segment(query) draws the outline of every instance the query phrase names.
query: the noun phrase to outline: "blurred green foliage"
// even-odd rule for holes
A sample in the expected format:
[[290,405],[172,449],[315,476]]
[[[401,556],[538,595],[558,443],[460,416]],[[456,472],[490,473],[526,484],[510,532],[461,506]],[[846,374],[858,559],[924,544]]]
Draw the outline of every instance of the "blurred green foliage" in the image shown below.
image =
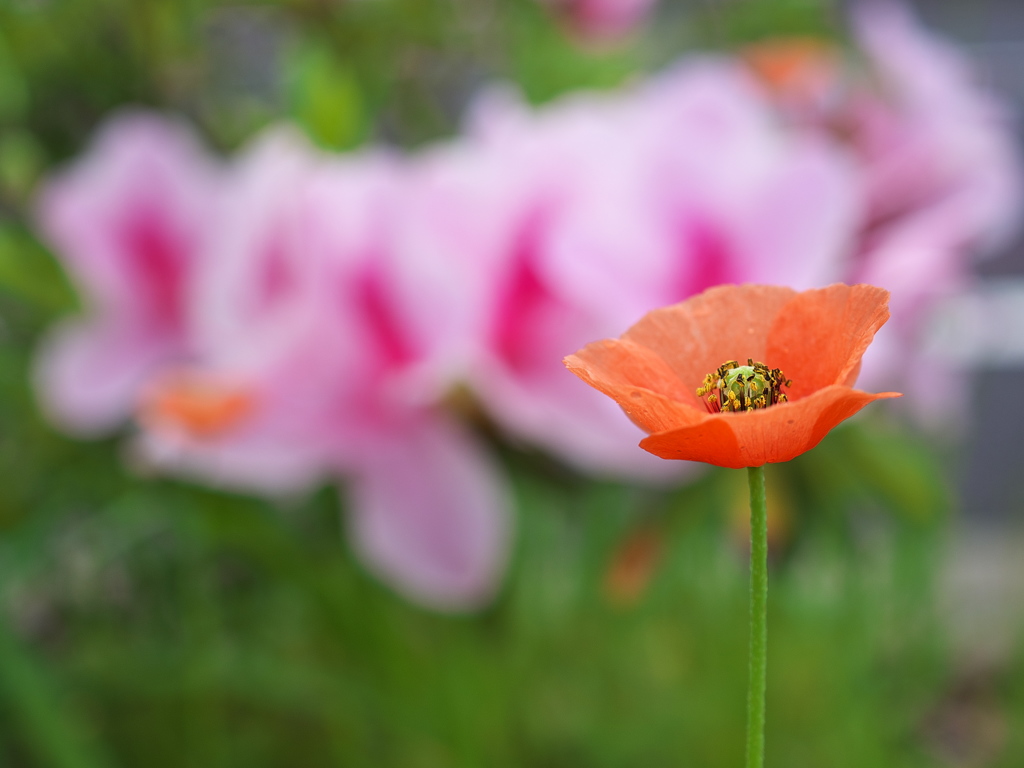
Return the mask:
[[729,3],[667,2],[658,23],[631,46],[575,46],[536,0],[260,0],[243,4],[218,0],[6,0],[0,6],[0,129],[25,131],[39,144],[48,160],[61,160],[76,151],[94,126],[111,111],[129,105],[151,106],[187,114],[225,148],[237,145],[265,123],[285,115],[297,119],[327,146],[347,146],[364,136],[412,145],[453,132],[466,99],[485,82],[516,82],[533,100],[544,100],[572,89],[608,86],[671,60],[685,48],[731,45],[773,34],[835,34],[839,26],[830,0],[735,0]]
[[[0,742],[14,764],[35,766],[182,765],[604,766],[693,764],[732,767],[741,760],[745,688],[746,599],[745,552],[731,513],[743,505],[736,473],[716,472],[670,496],[583,481],[521,456],[508,456],[518,484],[519,545],[511,578],[497,603],[477,617],[435,616],[401,602],[361,571],[348,552],[335,495],[329,490],[284,507],[125,474],[115,445],[82,448],[42,433],[22,449],[18,470],[51,471],[61,483],[26,477],[31,492],[6,517],[0,560],[8,608],[0,641]],[[848,536],[842,525],[819,524],[779,544],[773,565],[769,765],[929,766],[921,731],[945,681],[946,655],[932,600],[931,575],[938,520],[875,514],[867,522],[884,529],[885,547]],[[609,593],[608,573],[626,536],[652,530],[665,544],[648,587],[634,599]],[[795,464],[771,472],[772,496],[803,470]]]
[[[410,146],[453,133],[469,95],[488,81],[512,81],[538,102],[570,89],[611,85],[676,56],[684,46],[729,44],[774,33],[836,32],[830,4],[804,1],[669,4],[644,44],[597,50],[575,46],[533,0],[267,0],[245,4],[187,0],[3,0],[0,11],[0,763],[29,768],[276,766],[516,767],[737,766],[741,761],[746,675],[746,577],[741,474],[713,471],[680,492],[664,493],[584,480],[536,456],[504,450],[517,487],[518,542],[509,580],[496,603],[477,616],[440,616],[409,606],[366,574],[349,551],[334,489],[278,505],[134,474],[118,440],[80,444],[57,435],[41,417],[31,393],[31,351],[48,324],[76,302],[56,263],[29,233],[32,185],[48,167],[73,155],[106,114],[130,104],[185,113],[221,148],[233,148],[272,119],[292,118],[325,148],[345,149],[373,139]],[[933,448],[892,428],[864,422],[837,430],[819,449],[769,472],[770,508],[782,512],[773,546],[767,765],[848,768],[951,765],[932,724],[957,685],[957,670],[937,608],[936,570],[946,529],[948,494]],[[998,718],[1024,723],[1024,668],[1008,671],[991,693]],[[621,594],[611,584],[625,546],[639,536],[658,541],[634,585]],[[1006,726],[1010,736],[990,765],[1015,766],[1024,728]]]

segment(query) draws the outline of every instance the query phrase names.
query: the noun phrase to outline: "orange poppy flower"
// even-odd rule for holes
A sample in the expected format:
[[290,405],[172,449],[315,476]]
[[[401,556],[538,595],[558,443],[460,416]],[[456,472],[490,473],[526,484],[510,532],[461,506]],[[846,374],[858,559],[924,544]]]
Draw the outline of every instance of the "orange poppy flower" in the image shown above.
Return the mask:
[[[901,396],[892,392],[873,394],[853,389],[861,359],[876,332],[888,318],[888,291],[871,286],[837,284],[800,293],[786,287],[751,285],[715,287],[682,303],[650,312],[620,338],[594,342],[564,360],[567,367],[587,383],[614,399],[634,423],[650,434],[639,446],[661,458],[694,460],[734,469],[787,461],[813,448],[831,429],[873,400]],[[745,360],[751,365],[742,367],[734,362]]]

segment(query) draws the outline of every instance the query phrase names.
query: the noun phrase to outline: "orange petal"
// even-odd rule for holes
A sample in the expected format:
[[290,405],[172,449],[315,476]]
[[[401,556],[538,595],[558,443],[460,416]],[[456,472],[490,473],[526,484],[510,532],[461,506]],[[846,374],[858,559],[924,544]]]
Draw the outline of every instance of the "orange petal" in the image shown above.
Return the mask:
[[771,326],[765,362],[771,368],[779,367],[794,383],[787,391],[791,400],[798,400],[833,384],[853,384],[862,357],[876,332],[888,320],[888,291],[872,286],[835,284],[822,289],[812,290],[798,294],[785,304]]
[[707,374],[713,372],[726,361],[734,359],[744,364],[749,357],[775,367],[766,357],[770,329],[778,313],[797,294],[793,289],[777,286],[744,285],[740,286],[719,286],[679,304],[650,312],[624,334],[623,339],[651,350],[668,365],[685,387],[682,401],[702,410],[704,406],[694,393]]
[[614,399],[623,409],[632,421],[647,432],[658,432],[694,423],[706,414],[680,400],[696,401],[670,368],[652,351],[629,341],[608,339],[590,344],[564,360],[566,367],[588,384]]
[[817,445],[832,428],[874,400],[901,396],[897,393],[872,394],[837,385],[825,388],[803,399],[750,412],[732,414],[726,413],[709,416],[696,424],[650,435],[640,443],[641,447],[662,458],[692,460],[733,468],[748,467],[787,461]]
[[791,39],[772,40],[752,45],[741,51],[741,55],[753,72],[764,85],[777,94],[800,93],[810,90],[817,84],[835,77],[836,55],[834,48],[824,41],[811,38],[789,38]]

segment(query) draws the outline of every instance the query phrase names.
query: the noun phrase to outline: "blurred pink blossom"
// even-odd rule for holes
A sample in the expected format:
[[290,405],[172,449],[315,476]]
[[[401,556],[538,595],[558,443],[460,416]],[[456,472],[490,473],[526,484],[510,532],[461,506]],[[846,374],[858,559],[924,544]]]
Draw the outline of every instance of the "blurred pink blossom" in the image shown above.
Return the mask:
[[137,391],[148,375],[159,366],[188,355],[186,287],[203,235],[219,203],[219,167],[205,153],[188,130],[177,123],[154,115],[131,113],[111,119],[100,132],[86,156],[53,178],[40,195],[38,214],[39,231],[60,257],[84,302],[84,313],[59,325],[42,346],[36,371],[37,389],[44,407],[64,428],[84,435],[112,430],[132,412]]
[[563,18],[572,31],[585,39],[599,41],[613,40],[628,34],[648,16],[657,0],[541,0]]
[[870,214],[874,222],[888,222],[927,208],[955,216],[964,231],[963,244],[977,251],[1001,241],[1014,229],[1019,210],[1020,170],[1008,109],[981,85],[978,73],[964,54],[949,43],[921,28],[903,5],[873,1],[859,6],[854,20],[856,37],[871,66],[877,91],[856,94],[850,103],[850,120],[855,126],[854,147],[869,169]]
[[476,607],[496,591],[509,546],[508,500],[503,478],[473,437],[439,409],[421,342],[400,302],[388,240],[401,169],[393,158],[370,153],[341,160],[320,155],[289,129],[268,133],[228,168],[214,165],[185,130],[156,115],[129,115],[108,123],[83,159],[49,183],[40,201],[40,227],[80,289],[87,315],[61,324],[41,349],[37,374],[40,393],[54,420],[69,430],[90,433],[113,429],[134,413],[140,428],[135,451],[142,461],[219,485],[273,494],[297,492],[336,476],[344,477],[352,542],[374,573],[424,604],[452,610]]
[[141,449],[147,459],[220,485],[267,492],[295,491],[338,474],[346,479],[347,521],[354,545],[377,575],[425,604],[448,609],[472,608],[494,594],[510,542],[507,500],[502,477],[476,442],[437,407],[436,398],[422,391],[417,370],[424,358],[395,292],[388,237],[400,167],[391,158],[373,153],[338,160],[316,153],[294,132],[280,129],[261,138],[233,167],[220,220],[208,239],[196,274],[193,325],[195,357],[185,369],[170,368],[154,381],[143,403]]
[[[882,89],[874,102],[864,96],[852,106],[852,117],[857,120],[856,142],[869,171],[870,218],[855,278],[892,289],[891,343],[878,346],[864,359],[865,375],[881,387],[898,380],[902,369],[937,365],[937,361],[924,359],[924,337],[940,301],[966,289],[973,279],[971,260],[1004,242],[1018,225],[1021,201],[1020,165],[1007,109],[980,85],[971,63],[951,45],[921,29],[902,6],[879,3],[865,5],[855,20],[857,36]],[[908,383],[919,414],[930,417],[953,410],[964,394],[949,371],[943,393],[913,376]]]
[[878,1],[857,5],[854,20],[855,40],[864,59],[850,62],[823,43],[803,40],[775,41],[756,46],[747,57],[783,112],[797,128],[819,132],[848,151],[863,172],[864,217],[844,279],[849,282],[867,282],[891,289],[892,320],[865,356],[862,380],[871,388],[899,388],[912,395],[907,404],[929,417],[951,408],[959,398],[956,386],[943,387],[941,393],[918,377],[905,378],[904,371],[919,370],[927,328],[942,300],[964,290],[972,279],[972,261],[1006,240],[1017,225],[1021,199],[1020,164],[1006,108],[979,84],[971,63],[955,47],[922,29],[903,5]]

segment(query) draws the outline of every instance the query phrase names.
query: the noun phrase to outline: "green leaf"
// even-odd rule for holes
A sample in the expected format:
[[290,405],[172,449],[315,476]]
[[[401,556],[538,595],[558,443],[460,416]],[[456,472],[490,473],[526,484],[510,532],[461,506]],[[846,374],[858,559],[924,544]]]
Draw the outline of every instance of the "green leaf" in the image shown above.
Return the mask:
[[0,36],[0,121],[20,121],[25,117],[29,104],[29,90],[27,81],[22,74],[16,67],[5,40],[3,36]]
[[366,121],[362,96],[356,79],[350,69],[334,56],[328,47],[320,45],[303,50],[293,65],[290,94],[292,115],[314,141],[325,148],[337,150],[352,148],[361,142],[366,132]]
[[838,431],[836,437],[845,453],[849,470],[857,475],[872,493],[891,509],[913,520],[924,522],[944,514],[950,507],[951,490],[946,481],[940,457],[929,442],[919,433],[911,430],[888,427],[873,422],[851,424]]
[[19,299],[51,312],[67,311],[77,306],[75,294],[67,278],[56,261],[31,237],[13,225],[0,226],[0,290],[7,292]]
[[0,134],[0,187],[4,192],[9,191],[20,205],[27,202],[36,181],[42,172],[46,153],[34,135],[27,131],[17,130]]

